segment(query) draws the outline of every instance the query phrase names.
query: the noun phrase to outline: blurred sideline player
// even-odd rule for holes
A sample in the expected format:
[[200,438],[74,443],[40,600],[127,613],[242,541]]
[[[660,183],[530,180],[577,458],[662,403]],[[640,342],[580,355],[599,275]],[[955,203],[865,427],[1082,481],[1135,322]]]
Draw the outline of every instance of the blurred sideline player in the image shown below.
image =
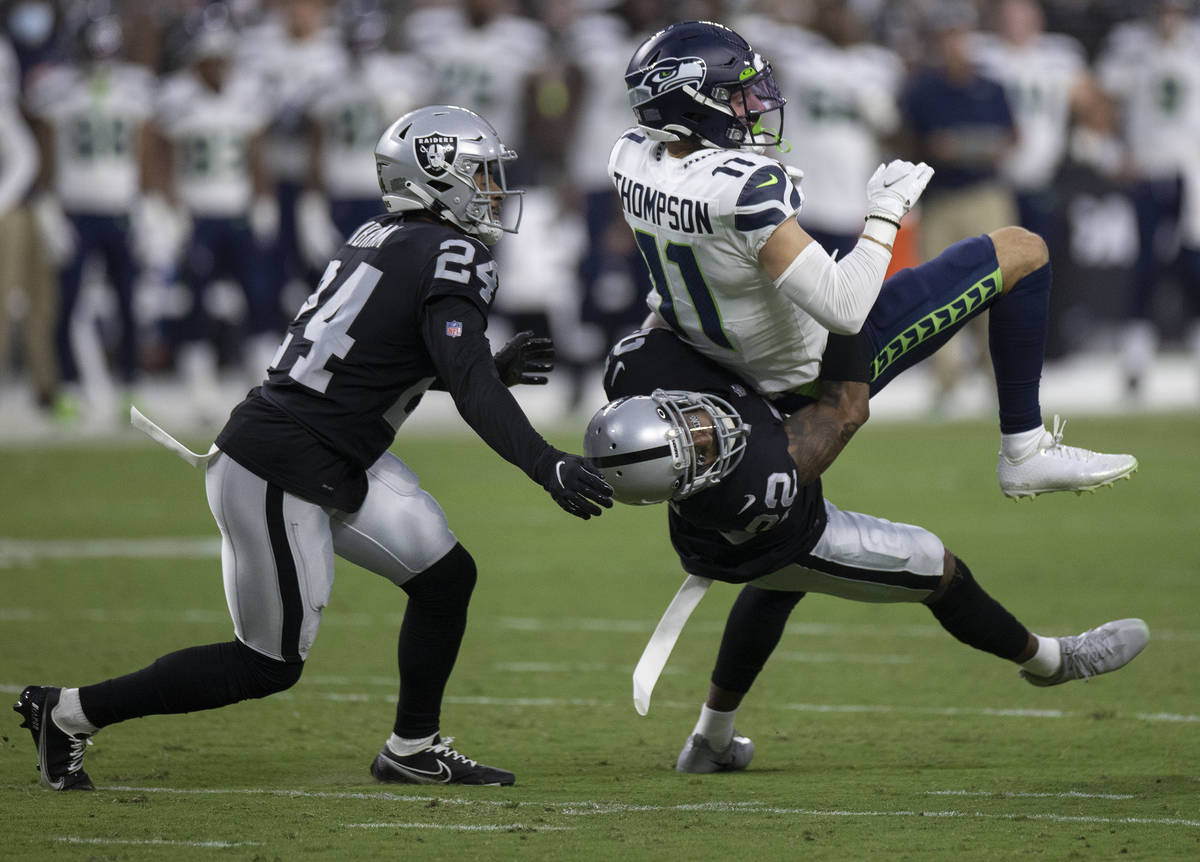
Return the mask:
[[[1018,220],[1015,193],[1001,175],[1001,168],[1016,144],[1015,124],[1003,86],[982,74],[970,50],[970,40],[979,16],[971,3],[954,1],[937,5],[927,16],[925,28],[931,46],[930,61],[914,73],[900,98],[909,152],[936,165],[938,171],[922,198],[920,238],[922,258],[929,261],[954,242]],[[988,333],[984,317],[975,319],[933,356],[930,366],[935,384],[933,413],[948,413],[959,387],[969,380],[970,372],[986,366]]]
[[[700,773],[745,769],[754,753],[754,743],[734,730],[738,707],[783,634],[789,614],[807,591],[865,602],[922,602],[950,634],[965,644],[1020,665],[1020,675],[1034,685],[1049,686],[1117,670],[1135,657],[1148,641],[1148,627],[1139,619],[1116,620],[1070,638],[1035,635],[977,584],[968,566],[927,529],[839,509],[824,498],[819,475],[865,420],[866,365],[851,351],[827,359],[829,378],[822,377],[820,401],[783,418],[770,401],[748,389],[736,376],[690,350],[673,334],[661,329],[635,333],[613,349],[605,382],[610,403],[594,416],[585,434],[584,452],[613,487],[616,500],[637,505],[668,501],[671,541],[688,574],[745,585],[728,617],[705,705],[676,762],[679,772]],[[818,465],[796,453],[819,448],[825,453]],[[833,336],[829,350],[836,354],[842,349]]]
[[43,785],[58,790],[93,788],[81,765],[87,738],[105,726],[140,716],[209,709],[286,690],[298,681],[331,593],[335,554],[392,581],[409,595],[398,647],[400,690],[394,731],[370,768],[376,779],[393,782],[511,785],[513,773],[483,765],[457,752],[440,732],[440,703],[465,630],[468,603],[476,578],[475,562],[451,531],[441,508],[402,460],[387,451],[399,427],[432,385],[448,390],[466,421],[498,454],[519,467],[567,511],[585,520],[610,505],[611,490],[580,458],[550,447],[531,425],[505,385],[545,382],[552,355],[540,341],[519,335],[493,358],[484,333],[499,279],[489,246],[520,225],[501,222],[501,203],[516,192],[506,184],[504,163],[516,158],[484,119],[459,107],[431,106],[406,114],[388,128],[375,150],[386,213],[362,225],[330,261],[320,283],[292,322],[264,380],[236,407],[208,455],[196,456],[169,440],[182,455],[206,465],[207,501],[222,533],[222,569],[236,640],[177,651],[132,674],[81,688],[27,687],[15,707],[35,739]]
[[[115,294],[120,332],[116,352],[118,378],[127,390],[135,384],[140,363],[138,329],[134,311],[134,290],[138,272],[133,229],[145,159],[146,128],[156,84],[146,68],[120,60],[123,47],[122,25],[116,15],[108,14],[84,22],[76,37],[80,64],[56,64],[32,80],[26,100],[36,121],[46,188],[37,205],[41,229],[60,269],[60,299],[55,341],[62,383],[70,390],[78,388],[81,373],[72,340],[72,323],[84,278],[85,265],[95,256],[102,259],[107,280]],[[94,414],[116,406],[101,404],[98,390],[84,394]],[[76,392],[70,391],[60,409],[69,416],[78,409]],[[118,418],[112,408],[108,421]]]
[[306,110],[309,121],[309,160],[308,185],[297,206],[297,228],[301,252],[313,268],[319,269],[336,249],[361,223],[381,213],[377,179],[369,156],[390,119],[406,112],[417,104],[411,84],[419,79],[420,69],[412,58],[384,50],[388,19],[377,9],[361,13],[348,12],[340,27],[348,56],[348,66],[328,80],[321,83]]
[[[900,221],[921,194],[933,169],[898,160],[879,167],[867,184],[867,216],[861,238],[850,253],[837,262],[796,223],[804,199],[790,172],[760,150],[780,142],[780,131],[764,125],[771,113],[781,125],[784,101],[768,63],[732,30],[706,21],[674,24],[647,40],[630,60],[626,81],[639,127],[624,134],[613,149],[608,168],[655,285],[647,299],[654,320],[677,331],[691,347],[741,376],[788,413],[811,397],[828,333],[864,334],[872,359],[872,391],[877,391],[900,370],[932,354],[968,321],[990,307],[989,338],[999,403],[1001,446],[996,467],[1002,492],[1014,498],[1059,490],[1090,490],[1130,475],[1138,464],[1132,456],[1102,454],[1063,445],[1057,420],[1053,432],[1044,429],[1038,400],[1051,278],[1045,242],[1020,228],[962,240],[902,279],[883,280]],[[1015,282],[1003,276],[998,256],[1017,258],[1021,275]]]
[[208,306],[212,285],[222,278],[235,280],[245,295],[246,368],[254,361],[253,341],[265,337],[278,338],[270,279],[265,257],[277,231],[278,220],[263,150],[267,116],[265,94],[256,76],[231,67],[236,35],[224,21],[211,21],[199,29],[189,45],[189,65],[166,80],[160,89],[153,122],[156,171],[147,179],[150,193],[170,206],[162,213],[181,212],[191,224],[181,263],[181,276],[190,294],[189,311],[172,327],[177,365],[203,420],[212,421],[229,410],[218,387],[217,328]]
[[865,214],[865,202],[858,196],[845,194],[848,189],[862,189],[881,160],[880,142],[897,132],[900,122],[896,89],[906,73],[898,56],[884,47],[865,41],[860,17],[848,0],[824,0],[816,5],[807,29],[770,17],[755,16],[747,20],[747,38],[772,58],[772,68],[789,102],[787,148],[779,157],[781,162],[804,171],[805,204],[798,219],[805,231],[829,253],[848,254],[857,242]]
[[[264,151],[271,170],[274,229],[267,286],[271,300],[263,310],[270,315],[271,333],[274,337],[283,321],[283,307],[294,307],[320,269],[311,269],[302,252],[297,220],[299,200],[308,183],[310,165],[308,111],[311,100],[323,82],[346,75],[348,59],[330,20],[330,5],[324,0],[288,0],[274,5],[260,25],[241,31],[235,60],[240,73],[253,74],[263,83],[268,101],[268,126]],[[275,338],[267,338],[251,343],[249,350],[265,362]]]
[[1053,183],[1065,156],[1073,112],[1089,97],[1088,90],[1094,86],[1087,69],[1083,47],[1075,38],[1062,34],[1045,32],[1044,12],[1036,0],[1005,0],[997,10],[996,34],[982,33],[974,35],[972,51],[987,76],[1003,85],[1016,128],[1016,144],[1001,164],[1001,175],[1014,190],[1021,225],[1053,243],[1052,233],[1057,201]]
[[1200,365],[1200,161],[1197,157],[1197,141],[1200,137],[1200,21],[1188,16],[1190,4],[1182,0],[1158,0],[1147,4],[1146,17],[1115,27],[1097,64],[1099,82],[1118,102],[1133,175],[1132,196],[1137,217],[1139,250],[1127,292],[1129,321],[1121,335],[1122,362],[1127,390],[1135,395],[1158,350],[1159,334],[1155,319],[1155,299],[1164,276],[1170,268],[1181,282],[1189,327],[1185,334],[1194,358]]
[[19,290],[25,297],[23,336],[26,364],[36,404],[45,411],[54,407],[58,393],[58,375],[54,344],[54,332],[58,293],[53,267],[45,254],[28,198],[35,185],[40,164],[37,143],[20,110],[18,60],[8,41],[0,35],[0,379],[8,367],[11,327],[11,296]]

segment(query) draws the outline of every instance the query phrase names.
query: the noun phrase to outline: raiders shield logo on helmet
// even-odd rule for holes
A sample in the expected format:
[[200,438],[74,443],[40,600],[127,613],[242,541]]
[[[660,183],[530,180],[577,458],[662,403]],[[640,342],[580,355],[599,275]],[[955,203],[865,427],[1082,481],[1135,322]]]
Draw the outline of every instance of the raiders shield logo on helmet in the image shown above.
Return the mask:
[[458,138],[454,136],[435,133],[414,139],[415,152],[418,164],[426,174],[435,177],[443,175],[453,163],[457,148]]

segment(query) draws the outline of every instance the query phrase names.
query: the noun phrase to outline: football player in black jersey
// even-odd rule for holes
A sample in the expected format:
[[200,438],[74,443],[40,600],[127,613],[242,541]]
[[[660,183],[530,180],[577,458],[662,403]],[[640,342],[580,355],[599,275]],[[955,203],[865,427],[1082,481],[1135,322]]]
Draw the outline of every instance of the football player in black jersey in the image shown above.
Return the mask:
[[610,402],[594,416],[586,432],[584,452],[615,490],[616,500],[637,505],[668,501],[670,538],[686,572],[693,576],[746,585],[730,611],[702,715],[676,761],[678,771],[702,773],[744,769],[754,753],[753,743],[733,730],[737,708],[779,640],[791,610],[808,590],[865,602],[923,602],[949,633],[965,644],[1020,664],[1022,678],[1044,687],[1115,670],[1137,656],[1148,640],[1148,626],[1139,618],[1113,621],[1074,637],[1044,637],[1030,632],[977,584],[967,566],[926,529],[838,509],[824,498],[819,477],[866,418],[868,357],[854,337],[833,337],[824,356],[820,400],[785,417],[735,375],[698,354],[667,329],[650,329],[627,336],[611,350],[603,377]]
[[81,688],[28,686],[15,705],[37,743],[42,784],[56,790],[93,788],[81,764],[87,738],[105,726],[139,716],[209,709],[282,691],[297,682],[332,589],[335,554],[387,578],[409,594],[399,640],[400,691],[394,731],[370,768],[376,779],[395,782],[512,785],[514,775],[464,757],[438,732],[442,694],[460,646],[477,568],[451,531],[441,508],[402,460],[387,451],[399,427],[430,387],[447,389],[464,419],[492,448],[542,486],[564,510],[585,520],[611,505],[612,490],[580,457],[554,449],[536,432],[506,387],[518,383],[544,383],[554,355],[549,341],[522,332],[493,357],[484,333],[499,277],[489,246],[520,223],[501,221],[501,201],[521,193],[506,186],[503,162],[516,158],[484,119],[462,108],[435,106],[411,111],[386,130],[375,151],[386,214],[366,222],[348,238],[289,327],[264,380],[234,410],[209,453],[192,459],[205,464],[209,505],[222,533],[222,563],[235,640],[173,652],[138,672]]

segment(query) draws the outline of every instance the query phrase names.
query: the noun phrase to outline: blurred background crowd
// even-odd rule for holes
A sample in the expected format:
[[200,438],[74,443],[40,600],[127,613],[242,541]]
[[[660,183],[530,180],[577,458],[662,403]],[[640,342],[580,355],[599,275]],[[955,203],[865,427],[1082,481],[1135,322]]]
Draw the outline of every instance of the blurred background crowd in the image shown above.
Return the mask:
[[[558,347],[564,412],[577,408],[609,344],[645,316],[646,275],[605,171],[610,146],[632,120],[622,80],[627,62],[640,40],[673,20],[708,19],[732,25],[771,61],[786,98],[783,159],[805,171],[802,225],[831,251],[851,249],[862,226],[866,180],[879,161],[897,156],[933,163],[938,172],[900,237],[896,266],[917,264],[958,239],[1017,222],[1045,237],[1056,269],[1049,358],[1096,350],[1117,358],[1123,398],[1138,399],[1147,370],[1161,349],[1187,354],[1200,375],[1200,20],[1185,0],[903,0],[225,0],[0,0],[0,385],[21,390],[50,423],[113,424],[149,380],[179,388],[198,422],[219,423],[244,390],[261,378],[289,321],[344,236],[381,209],[371,150],[390,120],[423,103],[455,103],[482,113],[521,156],[509,181],[528,189],[521,232],[496,246],[503,276],[493,324],[497,339],[524,327],[552,334]],[[968,330],[937,357],[935,410],[948,404],[986,352],[985,337]]]

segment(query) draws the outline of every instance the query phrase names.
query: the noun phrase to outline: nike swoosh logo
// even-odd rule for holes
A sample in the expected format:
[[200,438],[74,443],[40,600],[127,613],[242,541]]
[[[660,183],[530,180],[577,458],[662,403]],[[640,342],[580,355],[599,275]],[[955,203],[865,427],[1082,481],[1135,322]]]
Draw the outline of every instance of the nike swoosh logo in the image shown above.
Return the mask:
[[899,182],[899,178],[889,182],[885,182],[883,185],[884,188],[889,188],[897,182]]
[[617,376],[625,367],[624,362],[619,360],[614,366],[610,379],[610,386],[614,384]]
[[419,781],[426,783],[450,783],[452,776],[452,772],[449,766],[443,761],[438,761],[438,769],[434,771],[423,770],[402,765],[391,760],[390,765],[395,769],[406,774]]
[[556,476],[559,485],[565,489],[565,484],[563,481],[561,471],[565,463],[563,460],[559,460],[556,464],[555,468]]
[[762,188],[770,186],[775,184],[779,182],[779,179],[777,175],[771,175],[769,179],[757,185],[756,188]]
[[755,495],[748,494],[744,496],[746,497],[746,502],[737,514],[739,515],[743,513],[750,507],[755,504],[756,499]]

